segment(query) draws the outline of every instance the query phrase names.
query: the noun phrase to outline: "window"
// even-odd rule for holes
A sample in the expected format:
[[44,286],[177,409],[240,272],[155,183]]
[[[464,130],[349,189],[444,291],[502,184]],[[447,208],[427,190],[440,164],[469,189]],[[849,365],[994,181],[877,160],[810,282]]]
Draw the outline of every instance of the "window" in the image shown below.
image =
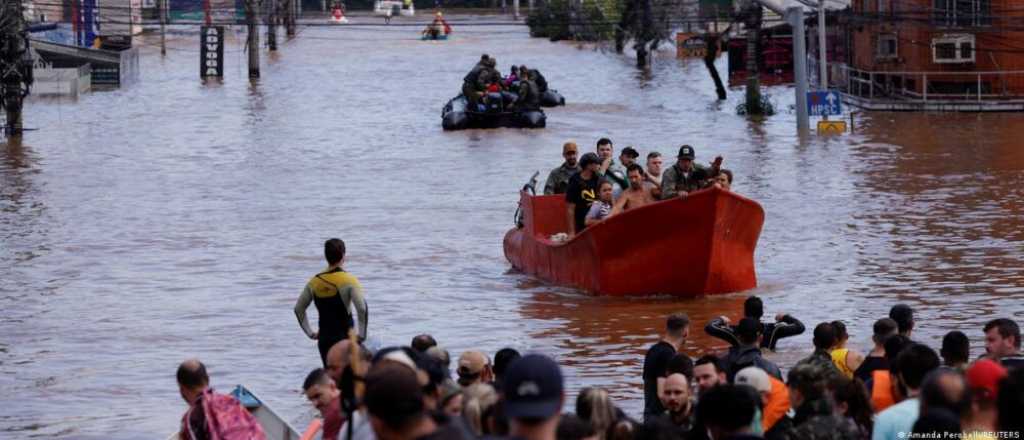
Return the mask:
[[953,27],[973,27],[988,26],[992,24],[992,17],[991,0],[933,0],[933,23],[940,26]]
[[886,14],[892,12],[890,6],[891,5],[890,0],[877,0],[877,12],[880,14]]
[[975,36],[968,34],[947,34],[932,40],[933,57],[933,61],[938,64],[954,64],[973,63],[975,60]]
[[891,59],[897,57],[897,52],[898,40],[896,34],[880,34],[878,37],[876,51],[876,58],[881,59]]

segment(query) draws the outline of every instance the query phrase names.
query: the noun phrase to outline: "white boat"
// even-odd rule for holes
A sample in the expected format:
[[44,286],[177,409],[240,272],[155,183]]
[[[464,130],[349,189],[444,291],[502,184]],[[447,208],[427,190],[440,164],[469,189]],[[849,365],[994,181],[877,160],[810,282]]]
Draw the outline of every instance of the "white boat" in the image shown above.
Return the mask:
[[375,2],[374,13],[377,15],[387,15],[389,10],[390,11],[398,10],[400,15],[405,16],[414,16],[415,12],[414,5],[410,1],[408,6],[401,0],[378,0]]
[[[237,399],[250,413],[254,415],[261,425],[268,440],[299,440],[302,438],[297,430],[282,417],[267,405],[254,393],[240,384],[231,392],[231,396]],[[168,440],[175,440],[179,439],[177,431],[168,438]],[[314,422],[312,425],[320,426]]]

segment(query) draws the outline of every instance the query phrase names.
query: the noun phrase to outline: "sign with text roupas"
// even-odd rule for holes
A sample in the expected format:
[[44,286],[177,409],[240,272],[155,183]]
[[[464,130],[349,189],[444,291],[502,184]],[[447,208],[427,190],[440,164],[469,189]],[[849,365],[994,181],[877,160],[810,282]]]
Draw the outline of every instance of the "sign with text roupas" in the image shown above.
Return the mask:
[[224,46],[224,30],[223,26],[202,26],[200,34],[201,41],[200,56],[200,77],[204,79],[209,78],[223,78]]

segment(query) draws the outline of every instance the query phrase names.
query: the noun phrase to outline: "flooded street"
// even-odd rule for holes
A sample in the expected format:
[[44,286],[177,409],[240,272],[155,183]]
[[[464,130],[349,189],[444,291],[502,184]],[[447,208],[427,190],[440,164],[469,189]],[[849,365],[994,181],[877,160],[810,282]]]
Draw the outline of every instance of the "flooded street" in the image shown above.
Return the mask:
[[[853,347],[868,348],[871,324],[899,300],[913,306],[919,317],[914,337],[937,348],[944,332],[961,328],[971,339],[973,356],[983,353],[982,323],[996,317],[1024,318],[1024,149],[1024,114],[859,114],[854,135],[801,142],[795,136],[792,88],[767,89],[781,114],[759,123],[735,115],[743,90],[731,90],[728,102],[716,103],[711,79],[701,61],[680,61],[663,52],[648,75],[637,72],[630,57],[528,37],[525,26],[460,26],[455,18],[453,41],[420,42],[417,27],[306,27],[274,55],[261,52],[263,78],[254,86],[245,78],[244,30],[228,31],[224,84],[203,86],[197,77],[198,35],[173,34],[166,59],[160,56],[158,35],[142,40],[139,84],[121,90],[86,94],[76,102],[35,99],[25,109],[25,140],[0,152],[0,438],[162,438],[174,431],[185,408],[173,375],[185,357],[201,357],[220,391],[243,382],[289,419],[301,425],[315,413],[300,392],[303,377],[320,363],[315,343],[301,332],[291,308],[308,278],[323,267],[322,241],[337,235],[349,245],[347,269],[361,280],[369,303],[372,344],[407,344],[414,335],[429,332],[454,355],[471,348],[537,350],[556,356],[565,369],[572,399],[580,386],[605,385],[630,415],[641,412],[641,358],[671,311],[686,311],[695,322],[689,355],[720,344],[704,335],[700,326],[716,315],[739,316],[746,293],[691,300],[593,298],[512,272],[502,253],[502,235],[512,226],[519,188],[534,171],[546,172],[560,163],[561,143],[575,139],[586,152],[605,135],[617,144],[673,156],[681,143],[690,143],[703,163],[720,153],[737,178],[732,189],[761,203],[767,215],[756,255],[759,284],[768,315],[789,311],[809,326],[834,318],[847,322]],[[459,90],[462,78],[483,52],[494,55],[504,73],[511,62],[539,68],[569,104],[548,111],[547,129],[441,131],[440,107]],[[811,351],[811,332],[784,341],[770,357],[787,367]]]

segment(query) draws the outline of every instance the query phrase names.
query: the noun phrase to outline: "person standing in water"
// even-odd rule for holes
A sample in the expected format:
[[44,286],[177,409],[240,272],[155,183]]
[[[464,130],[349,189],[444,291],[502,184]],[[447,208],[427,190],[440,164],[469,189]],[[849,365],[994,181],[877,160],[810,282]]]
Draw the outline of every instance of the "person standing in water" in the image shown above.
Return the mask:
[[[317,340],[322,362],[326,368],[326,355],[333,345],[348,337],[349,330],[354,327],[351,309],[354,307],[358,316],[358,336],[360,341],[366,340],[368,311],[360,283],[356,278],[342,269],[346,250],[344,242],[336,237],[325,241],[325,257],[329,267],[312,277],[300,295],[294,309],[297,318],[302,329],[310,339]],[[310,328],[305,312],[311,303],[315,303],[319,316],[319,331],[314,331]]]

